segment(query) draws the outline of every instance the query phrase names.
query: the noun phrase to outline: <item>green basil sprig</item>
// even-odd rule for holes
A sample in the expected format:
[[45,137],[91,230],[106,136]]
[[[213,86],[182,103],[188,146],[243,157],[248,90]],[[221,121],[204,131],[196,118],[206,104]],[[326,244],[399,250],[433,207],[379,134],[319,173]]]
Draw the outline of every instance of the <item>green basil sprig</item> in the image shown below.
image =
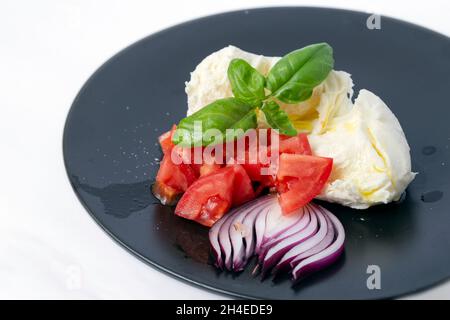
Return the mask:
[[275,101],[267,101],[262,105],[261,111],[263,111],[268,124],[273,128],[277,128],[281,134],[292,136],[294,136],[298,133],[290,121],[287,115],[280,107]]
[[333,51],[331,47],[326,43],[320,43],[305,47],[301,49],[293,51],[285,56],[276,63],[269,72],[266,83],[266,87],[271,91],[271,95],[283,102],[290,104],[294,104],[308,99],[312,94],[314,87],[321,83],[328,75],[334,66]]
[[230,63],[227,72],[234,96],[251,105],[259,107],[265,98],[265,78],[260,73],[244,60],[240,59],[233,59]]
[[[207,145],[222,142],[218,137],[203,133],[214,128],[221,136],[226,135],[226,129],[240,129],[244,131],[257,127],[257,115],[256,111],[259,107],[264,114],[268,124],[273,128],[279,130],[281,134],[293,136],[298,133],[285,113],[275,101],[278,100],[288,104],[294,104],[306,100],[312,95],[313,89],[325,79],[334,66],[333,51],[327,43],[318,43],[296,50],[284,56],[273,66],[266,78],[262,75],[246,61],[241,59],[234,59],[230,62],[227,73],[231,85],[234,98],[219,99],[180,121],[177,129],[183,129],[180,134],[175,134],[172,139],[174,143],[189,146]],[[200,122],[202,126],[201,134],[196,134],[194,129],[196,122]]]
[[[181,120],[172,139],[175,144],[180,144],[183,146],[205,146],[210,144],[223,142],[224,135],[227,129],[241,129],[245,132],[246,130],[256,128],[257,124],[256,109],[243,101],[233,97],[231,98],[219,99],[208,105],[191,115]],[[196,123],[201,125],[201,134],[195,134],[200,130],[195,130]],[[204,133],[209,130],[211,132],[207,135]],[[217,135],[214,135],[214,130],[217,130]],[[228,139],[231,137],[225,137]]]

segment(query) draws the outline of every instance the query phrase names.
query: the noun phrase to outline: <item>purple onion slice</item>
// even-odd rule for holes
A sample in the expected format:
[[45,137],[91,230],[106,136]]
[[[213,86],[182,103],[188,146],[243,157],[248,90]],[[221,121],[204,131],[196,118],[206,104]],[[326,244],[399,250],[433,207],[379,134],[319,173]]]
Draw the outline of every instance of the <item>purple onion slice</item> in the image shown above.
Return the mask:
[[254,228],[255,234],[255,244],[254,253],[257,254],[260,252],[261,246],[262,245],[266,229],[266,225],[267,217],[271,212],[279,206],[276,196],[272,196],[271,203],[267,208],[268,209],[263,211],[259,214],[255,220]]
[[227,214],[227,217],[223,223],[220,227],[218,235],[218,238],[223,257],[223,264],[226,269],[231,270],[232,268],[232,258],[233,254],[231,242],[228,231],[233,221],[234,216],[232,215],[235,213],[233,209],[231,212]]
[[209,239],[212,250],[215,260],[215,264],[217,268],[223,269],[224,266],[223,261],[222,254],[222,250],[219,241],[219,231],[224,222],[229,218],[228,215],[223,217],[219,220],[210,228],[209,233]]
[[308,210],[307,211],[304,207],[300,210],[302,210],[302,218],[284,232],[276,237],[266,241],[263,245],[261,251],[259,255],[261,260],[263,259],[269,249],[286,238],[301,231],[302,230],[310,223],[311,217],[311,216]]
[[276,273],[289,267],[289,263],[299,255],[305,252],[318,245],[325,237],[329,228],[333,228],[331,223],[329,227],[327,222],[326,217],[319,208],[319,207],[313,204],[309,204],[308,207],[309,210],[312,214],[317,216],[319,225],[320,226],[316,234],[315,234],[303,242],[295,246],[285,253],[278,263],[274,268],[272,273]]
[[328,247],[334,240],[335,233],[333,224],[326,214],[324,214],[325,219],[326,217],[327,225],[327,232],[325,236],[320,243],[310,249],[303,252],[296,256],[290,263],[290,267],[293,269],[300,261],[318,253],[322,251]]
[[264,225],[260,224],[256,224],[256,219],[261,216],[261,221],[265,221],[266,216],[270,210],[271,206],[277,201],[276,196],[269,195],[264,198],[265,202],[258,208],[246,215],[242,222],[243,226],[248,230],[252,231],[247,233],[244,237],[245,245],[246,245],[245,256],[246,260],[250,259],[255,253],[256,241],[257,236],[255,234],[259,235],[259,236],[262,241],[262,236],[264,232],[264,229],[260,230],[255,230],[257,225],[260,227],[265,227]]
[[262,246],[268,241],[279,236],[285,232],[299,221],[303,216],[304,210],[299,210],[294,212],[288,215],[283,215],[281,207],[277,202],[273,208],[268,214],[266,218],[266,226],[262,242]]
[[310,273],[326,267],[338,259],[342,252],[345,239],[345,232],[342,225],[336,217],[323,207],[310,203],[294,214],[289,216],[283,216],[276,196],[268,195],[248,203],[231,211],[214,224],[208,233],[213,253],[216,259],[215,265],[219,268],[223,268],[233,271],[242,271],[251,257],[255,254],[259,255],[257,269],[261,269],[263,278],[271,269],[274,273],[291,270],[294,283],[305,276]]
[[242,271],[247,261],[246,256],[246,245],[243,240],[250,237],[253,238],[253,226],[244,225],[243,220],[249,215],[253,215],[266,208],[269,199],[268,198],[250,202],[234,210],[232,219],[228,232],[232,248],[232,271]]
[[[261,262],[262,266],[262,275],[264,276],[270,268],[277,264],[284,254],[292,248],[297,245],[314,235],[317,231],[318,225],[318,220],[316,214],[310,211],[311,219],[308,225],[304,229],[299,232],[284,239],[269,249]],[[310,210],[307,207],[306,210]]]
[[322,251],[303,260],[296,265],[292,272],[293,280],[296,282],[301,278],[306,275],[316,271],[324,268],[328,266],[337,260],[340,256],[344,249],[345,233],[343,226],[340,222],[334,215],[324,208],[322,208],[323,212],[328,216],[332,223],[336,233],[336,238],[332,244]]

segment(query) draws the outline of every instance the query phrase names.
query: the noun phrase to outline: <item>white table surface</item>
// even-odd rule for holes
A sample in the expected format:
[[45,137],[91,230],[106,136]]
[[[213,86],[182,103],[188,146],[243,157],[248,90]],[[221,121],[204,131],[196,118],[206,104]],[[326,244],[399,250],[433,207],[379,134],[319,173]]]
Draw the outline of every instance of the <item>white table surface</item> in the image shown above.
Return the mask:
[[[64,169],[62,153],[62,135],[64,122],[71,103],[83,83],[105,60],[124,47],[145,36],[172,25],[198,17],[229,10],[276,5],[309,5],[339,7],[384,14],[417,23],[450,36],[449,1],[394,1],[390,0],[314,1],[241,0],[237,1],[202,0],[186,1],[165,0],[161,1],[32,1],[0,0],[0,247],[0,298],[29,298],[161,299],[211,299],[224,297],[179,281],[146,265],[125,251],[108,237],[93,221],[80,204],[70,186]],[[423,299],[450,298],[450,281],[437,287],[408,297]]]

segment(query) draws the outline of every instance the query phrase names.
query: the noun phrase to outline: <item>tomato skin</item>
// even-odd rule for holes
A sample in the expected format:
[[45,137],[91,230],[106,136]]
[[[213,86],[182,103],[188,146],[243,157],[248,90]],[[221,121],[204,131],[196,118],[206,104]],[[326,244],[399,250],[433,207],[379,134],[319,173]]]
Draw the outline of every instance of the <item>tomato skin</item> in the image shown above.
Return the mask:
[[[274,137],[278,139],[279,144],[278,149],[274,149],[280,154],[284,153],[297,154],[312,155],[311,148],[306,134],[301,133],[296,136],[274,135]],[[261,169],[268,168],[269,164],[261,164],[261,158],[258,159],[257,163],[249,163],[249,151],[246,151],[246,162],[242,164],[242,165],[247,172],[251,180],[258,182],[264,187],[273,187],[275,184],[275,179],[270,175],[265,175],[261,174]],[[261,152],[264,152],[267,160],[270,156],[272,150],[270,145],[268,145],[266,150],[260,150],[258,154],[261,156]],[[270,159],[275,162],[279,159]],[[278,167],[277,162],[273,166]]]
[[229,210],[230,206],[228,201],[224,200],[217,196],[212,196],[214,197],[209,198],[202,208],[199,216],[196,221],[206,226],[211,226],[218,220]]
[[187,219],[193,220],[203,225],[210,227],[228,211],[232,204],[233,190],[233,186],[235,174],[233,167],[226,167],[204,176],[197,180],[188,188],[179,201],[175,210],[175,214]]
[[193,169],[197,176],[201,176],[201,174],[200,170],[202,166],[203,165],[197,164],[192,164],[190,165],[192,169]]
[[216,163],[211,164],[207,164],[205,163],[199,167],[199,173],[200,177],[210,174],[219,170],[222,167],[218,164],[214,164]]
[[181,192],[161,182],[156,181],[153,185],[152,188],[152,192],[157,199],[164,205],[172,205],[176,204],[177,201]]
[[329,158],[304,155],[294,154],[287,154],[285,153],[280,155],[279,166],[277,174],[277,190],[279,194],[279,202],[282,208],[283,213],[287,214],[292,212],[305,205],[320,193],[325,185],[331,173],[333,163],[333,159]]
[[164,204],[171,205],[175,204],[180,194],[187,190],[187,189],[198,177],[190,166],[182,163],[181,165],[176,165],[171,161],[170,153],[163,156],[156,178],[156,181],[153,186],[152,189],[153,194]]
[[184,191],[195,181],[198,179],[198,175],[190,165],[182,163],[178,165],[179,169],[183,174],[186,180],[186,185],[187,185],[186,189],[182,190]]
[[255,198],[255,193],[254,193],[251,181],[243,167],[238,164],[233,164],[223,168],[214,167],[212,172],[202,176],[189,187],[179,201],[175,211],[176,214],[185,218],[192,220],[209,227],[211,226],[229,210],[231,206],[237,206],[242,204]]
[[272,187],[275,185],[275,181],[273,177],[270,175],[266,175],[261,173],[263,169],[268,169],[268,165],[263,165],[259,163],[255,163],[257,164],[243,164],[241,165],[245,170],[251,181],[257,182],[263,187]]
[[[164,155],[156,179],[154,188],[162,201],[171,202],[176,199],[184,192],[175,210],[175,214],[209,227],[219,219],[233,206],[238,206],[254,198],[268,187],[277,189],[279,201],[284,214],[288,214],[305,205],[320,193],[325,185],[331,173],[333,159],[312,156],[311,148],[306,134],[301,133],[294,137],[279,135],[279,147],[276,151],[279,155],[274,165],[277,169],[276,177],[261,174],[262,170],[268,168],[269,164],[263,164],[261,156],[271,157],[270,136],[267,149],[258,150],[245,141],[245,160],[244,164],[238,164],[236,140],[229,147],[235,150],[232,163],[225,166],[218,164],[218,160],[228,160],[226,156],[220,159],[213,155],[213,159],[216,163],[206,164],[204,158],[201,164],[174,164],[171,157],[173,153],[182,159],[190,156],[191,163],[194,163],[194,150],[203,153],[204,148],[182,148],[173,144],[172,137],[176,129],[175,124],[171,130],[162,135],[159,139]],[[259,157],[255,163],[250,163],[250,157],[256,152]],[[259,185],[255,192],[252,183],[256,181]]]
[[256,181],[260,182],[263,180],[263,176],[261,174],[261,170],[263,167],[263,165],[259,163],[244,163],[240,165],[245,169],[245,170],[252,181]]
[[306,134],[302,133],[301,133],[296,136],[287,138],[280,139],[279,146],[279,153],[299,154],[308,155],[312,155],[312,151]]
[[158,138],[163,154],[167,154],[171,151],[174,146],[172,139],[174,133],[177,127],[176,125],[173,125],[170,131],[168,131],[163,134]]
[[[245,170],[252,181],[257,182],[263,187],[270,187],[274,186],[274,180],[272,176],[267,174],[262,174],[263,170],[268,170],[271,160],[277,160],[275,159],[270,159],[271,151],[270,145],[258,148],[256,151],[249,150],[245,151],[245,161],[241,165]],[[257,156],[255,160],[255,155],[251,156],[253,151]]]
[[164,155],[159,168],[156,178],[156,182],[168,186],[177,191],[181,193],[187,190],[187,189],[198,177],[194,170],[187,164],[182,163],[178,165],[172,162],[171,155],[170,153]]
[[229,166],[232,167],[234,171],[233,193],[232,202],[232,206],[238,206],[255,198],[255,194],[253,188],[252,183],[245,169],[240,164],[234,164]]

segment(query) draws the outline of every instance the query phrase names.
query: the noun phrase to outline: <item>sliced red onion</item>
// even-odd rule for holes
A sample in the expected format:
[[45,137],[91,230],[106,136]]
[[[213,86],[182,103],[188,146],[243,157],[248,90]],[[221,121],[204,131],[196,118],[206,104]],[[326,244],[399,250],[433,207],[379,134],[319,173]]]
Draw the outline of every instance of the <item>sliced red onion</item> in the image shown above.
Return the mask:
[[[246,256],[246,244],[244,243],[244,239],[253,238],[253,226],[244,225],[243,222],[247,215],[256,213],[264,209],[266,205],[270,199],[262,199],[262,200],[250,202],[243,206],[236,209],[233,215],[232,221],[228,230],[231,243],[232,247],[232,270],[236,271],[240,271],[244,268],[247,261]],[[252,246],[251,242],[249,245]]]
[[260,208],[256,209],[248,214],[247,214],[242,223],[244,227],[252,231],[245,235],[244,239],[246,246],[246,252],[245,256],[246,260],[250,259],[255,253],[255,249],[258,236],[259,234],[259,239],[262,240],[262,236],[264,232],[264,229],[260,230],[256,229],[265,226],[260,223],[256,224],[256,219],[260,216],[263,221],[273,205],[277,200],[275,196],[269,195],[264,198],[263,202],[264,201],[268,201],[262,204]]
[[284,232],[276,237],[266,241],[262,246],[262,247],[261,251],[259,255],[262,259],[266,254],[269,249],[286,238],[301,231],[302,230],[310,223],[311,218],[310,214],[308,210],[305,210],[305,206],[300,209],[298,209],[302,211],[301,216],[302,214],[302,218]]
[[326,209],[310,203],[293,215],[287,216],[282,215],[276,196],[268,195],[248,203],[231,211],[223,217],[210,229],[209,236],[213,253],[216,259],[216,266],[234,271],[241,271],[253,255],[258,254],[259,258],[258,268],[262,266],[262,277],[274,267],[273,271],[277,272],[290,268],[295,282],[307,274],[327,266],[336,260],[341,254],[345,237],[344,230],[338,219]]
[[266,230],[266,226],[267,216],[275,209],[279,206],[276,196],[272,196],[272,202],[269,207],[268,210],[263,211],[262,214],[258,215],[255,221],[254,229],[255,231],[255,244],[254,253],[257,254],[260,252],[261,246],[263,242],[264,236]]
[[[244,267],[247,260],[253,255],[254,241],[254,224],[255,220],[259,215],[261,211],[269,211],[271,206],[277,204],[277,200],[275,196],[269,195],[250,202],[242,206],[234,209],[225,215],[212,226],[209,232],[209,237],[213,254],[215,258],[215,265],[219,268],[226,268],[231,270],[240,271]],[[259,233],[263,234],[264,229]]]
[[320,252],[327,248],[333,241],[334,239],[335,234],[334,227],[331,221],[326,214],[323,216],[326,218],[327,224],[327,232],[325,236],[320,243],[310,249],[303,252],[296,256],[290,263],[290,266],[292,270],[300,261]]
[[343,226],[337,218],[327,210],[323,207],[323,211],[328,217],[331,221],[335,229],[336,234],[336,238],[332,244],[322,251],[303,260],[296,265],[292,272],[293,280],[297,281],[305,275],[316,271],[324,268],[328,266],[337,260],[343,251],[344,247],[345,233]]
[[219,230],[218,237],[219,242],[223,257],[223,264],[226,269],[231,270],[232,266],[232,253],[233,255],[231,241],[229,235],[229,228],[233,221],[235,210],[233,210],[227,214],[225,220],[221,226]]
[[231,269],[234,271],[241,271],[243,268],[242,264],[243,264],[245,257],[245,252],[244,237],[246,233],[252,233],[252,230],[248,230],[242,226],[242,221],[248,213],[254,210],[253,205],[246,208],[235,213],[233,217],[231,217],[232,220],[229,227],[228,232],[232,248],[232,258]]
[[227,220],[228,216],[224,216],[219,220],[210,228],[209,233],[209,239],[214,257],[215,259],[215,263],[216,267],[222,269],[224,265],[223,266],[222,252],[221,247],[219,241],[219,232],[221,227],[226,220]]
[[330,222],[329,226],[326,217],[319,208],[319,207],[313,204],[307,206],[312,215],[316,215],[318,219],[319,225],[319,229],[316,234],[311,237],[303,242],[295,246],[287,252],[283,256],[278,263],[274,268],[272,273],[276,273],[289,267],[289,263],[299,255],[317,246],[325,237],[329,229],[334,229]]
[[[284,239],[269,249],[264,257],[262,264],[262,276],[264,276],[270,268],[277,264],[284,254],[292,248],[297,245],[314,235],[316,233],[318,226],[318,220],[316,214],[311,214],[311,219],[309,223],[304,229],[299,232]],[[307,207],[306,210],[310,210]]]
[[277,204],[268,214],[266,218],[266,226],[262,242],[262,246],[268,241],[279,236],[280,235],[285,232],[300,220],[303,216],[303,210],[299,210],[288,215],[284,215],[282,212],[281,207]]

